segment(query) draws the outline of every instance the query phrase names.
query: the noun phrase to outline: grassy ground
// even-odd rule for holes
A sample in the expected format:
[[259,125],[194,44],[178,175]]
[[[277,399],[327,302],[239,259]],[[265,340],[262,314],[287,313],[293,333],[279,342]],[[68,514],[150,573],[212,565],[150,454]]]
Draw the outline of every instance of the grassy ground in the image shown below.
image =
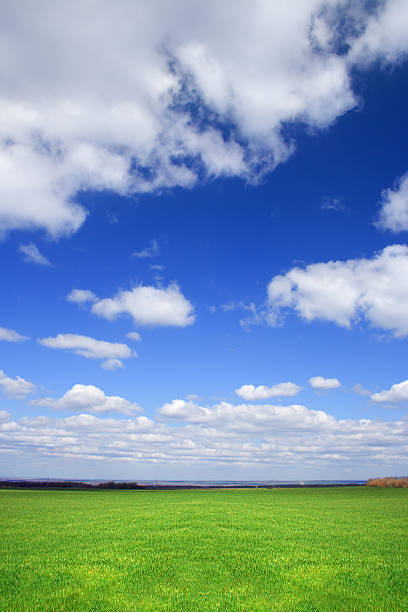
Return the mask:
[[19,611],[193,611],[278,610],[285,611],[408,611],[408,489],[363,488],[316,489],[146,492],[86,491],[0,491],[0,610]]

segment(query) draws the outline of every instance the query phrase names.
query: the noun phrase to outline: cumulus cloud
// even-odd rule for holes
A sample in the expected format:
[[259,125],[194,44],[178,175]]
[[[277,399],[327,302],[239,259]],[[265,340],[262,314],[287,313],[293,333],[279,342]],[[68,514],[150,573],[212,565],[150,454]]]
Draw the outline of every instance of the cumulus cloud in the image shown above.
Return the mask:
[[132,254],[133,257],[140,258],[140,259],[149,258],[155,256],[159,254],[159,247],[158,243],[156,239],[152,239],[150,245],[146,247],[140,251],[134,252]]
[[209,413],[209,409],[196,405],[193,400],[174,399],[170,402],[164,404],[159,410],[160,415],[174,419],[180,419],[188,422],[203,421]]
[[27,263],[33,263],[38,265],[47,266],[52,266],[51,262],[42,254],[41,254],[36,245],[31,242],[27,244],[20,246],[19,250],[24,256],[24,261]]
[[[180,186],[189,188],[201,177],[238,176],[254,182],[289,157],[296,145],[285,137],[284,126],[296,122],[315,129],[325,128],[356,104],[350,75],[355,64],[362,66],[378,58],[397,63],[408,48],[406,3],[402,0],[354,5],[343,0],[295,0],[290,4],[265,0],[236,0],[233,12],[229,2],[179,0],[175,5],[164,0],[142,4],[126,0],[118,4],[102,0],[98,4],[98,27],[88,28],[94,20],[94,2],[73,3],[68,11],[64,2],[34,4],[28,0],[3,2],[0,28],[2,92],[0,98],[0,231],[42,228],[55,237],[75,232],[85,220],[87,211],[76,200],[80,190],[111,190],[126,196]],[[49,48],[53,48],[53,63],[49,62]]]
[[395,232],[405,231],[408,230],[408,174],[406,174],[398,180],[394,188],[387,189],[383,191],[382,196],[381,208],[378,222],[376,223],[377,227]]
[[127,415],[131,415],[140,412],[141,408],[136,404],[129,401],[119,396],[106,396],[104,392],[96,386],[90,385],[75,384],[72,388],[67,391],[60,399],[46,398],[30,401],[31,405],[38,406],[45,406],[57,410],[61,410],[99,414],[110,412],[115,412]]
[[267,399],[273,397],[287,397],[296,395],[301,389],[301,387],[291,382],[285,382],[269,387],[261,385],[256,387],[251,384],[247,385],[243,385],[234,392],[247,401],[254,401]]
[[94,302],[98,300],[97,296],[91,291],[78,289],[74,289],[67,295],[67,300],[74,303],[79,303]]
[[129,291],[120,291],[112,298],[101,299],[95,302],[92,307],[92,312],[109,320],[113,320],[120,315],[127,314],[131,316],[136,324],[146,326],[169,326],[184,327],[194,323],[193,305],[183,296],[177,284],[172,284],[165,288],[141,285]]
[[389,390],[384,390],[380,392],[371,395],[371,400],[377,403],[390,402],[404,402],[408,401],[408,379],[400,383],[393,384]]
[[58,349],[71,350],[77,354],[92,359],[105,359],[107,360],[102,366],[108,369],[114,369],[123,365],[120,359],[126,359],[132,356],[137,356],[126,344],[109,342],[95,339],[91,337],[74,334],[59,334],[55,337],[51,337],[38,339],[38,343],[49,348]]
[[341,385],[340,381],[336,378],[325,378],[321,376],[314,376],[309,379],[309,382],[312,388],[320,390],[327,390],[337,388],[339,388]]
[[20,334],[14,330],[2,327],[0,327],[0,340],[11,342],[20,342],[24,341],[28,339],[28,337]]
[[408,335],[408,311],[405,305],[408,301],[408,246],[395,244],[387,247],[369,259],[364,258],[313,264],[304,268],[296,267],[283,275],[274,276],[268,286],[268,312],[265,317],[272,326],[278,324],[285,311],[292,309],[301,317],[307,321],[320,320],[332,321],[338,325],[348,328],[359,319],[365,319],[371,326],[391,332],[396,337],[404,337]]
[[0,386],[4,394],[10,398],[19,399],[26,397],[26,395],[36,392],[36,385],[33,383],[24,379],[17,375],[14,379],[9,377],[0,369]]

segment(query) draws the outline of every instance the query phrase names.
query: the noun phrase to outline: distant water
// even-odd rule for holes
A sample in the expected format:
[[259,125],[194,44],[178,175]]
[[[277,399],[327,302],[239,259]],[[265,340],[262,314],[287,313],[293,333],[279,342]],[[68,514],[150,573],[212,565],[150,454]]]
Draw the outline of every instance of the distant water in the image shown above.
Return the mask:
[[[282,484],[294,484],[298,485],[303,483],[304,485],[321,484],[362,484],[366,482],[365,480],[278,480],[256,481],[237,481],[215,480],[144,480],[119,480],[113,482],[137,482],[142,485],[181,486],[195,486],[199,487],[218,486],[228,486],[232,487],[237,486],[248,486],[252,487],[257,486],[268,486]],[[105,480],[96,480],[86,480],[85,482],[93,483],[108,482]]]
[[253,487],[260,486],[287,485],[294,484],[298,485],[303,483],[304,485],[323,484],[364,484],[366,480],[303,480],[289,480],[285,481],[281,480],[255,481],[220,481],[216,480],[200,481],[186,481],[144,480],[140,480],[139,483],[149,485],[156,485],[195,486],[199,487],[220,486],[227,487],[244,486]]
[[141,485],[154,486],[175,486],[180,487],[184,486],[202,488],[213,487],[217,486],[222,487],[248,487],[282,485],[290,486],[291,485],[309,485],[349,485],[365,484],[366,480],[286,480],[246,481],[208,480],[149,480],[127,479],[113,480],[115,479],[80,479],[40,477],[36,478],[1,478],[0,480],[6,480],[17,481],[21,480],[40,481],[62,481],[79,482],[93,484],[97,484],[109,482],[122,483],[135,482]]

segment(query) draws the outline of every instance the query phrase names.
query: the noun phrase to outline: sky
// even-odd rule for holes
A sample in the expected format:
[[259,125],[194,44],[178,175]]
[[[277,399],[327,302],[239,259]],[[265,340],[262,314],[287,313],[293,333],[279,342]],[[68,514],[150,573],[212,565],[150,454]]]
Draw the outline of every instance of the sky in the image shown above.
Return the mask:
[[408,337],[408,4],[403,0],[349,2],[345,0],[264,0],[145,2],[6,0],[0,6],[0,249],[2,280],[0,316],[0,477],[227,480],[355,479],[407,473]]

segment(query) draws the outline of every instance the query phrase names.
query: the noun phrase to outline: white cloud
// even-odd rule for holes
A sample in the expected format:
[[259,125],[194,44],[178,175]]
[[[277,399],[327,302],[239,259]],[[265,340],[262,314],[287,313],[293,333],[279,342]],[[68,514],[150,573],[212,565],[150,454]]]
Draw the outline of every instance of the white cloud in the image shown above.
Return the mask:
[[0,410],[0,423],[3,423],[11,420],[12,419],[12,415],[7,411],[3,410]]
[[20,334],[14,330],[2,327],[0,327],[0,340],[11,342],[20,342],[25,341],[29,338]]
[[21,399],[27,395],[35,392],[36,388],[35,384],[20,377],[16,376],[14,379],[9,377],[0,369],[0,386],[4,394],[10,398]]
[[336,378],[325,378],[321,376],[314,376],[309,379],[309,382],[313,389],[326,390],[332,389],[339,388],[341,385],[340,381]]
[[79,412],[86,412],[96,414],[101,414],[109,412],[115,412],[127,415],[131,415],[140,412],[141,408],[136,404],[129,401],[119,396],[106,396],[104,392],[96,386],[90,385],[76,384],[70,389],[59,399],[47,398],[30,401],[31,405],[49,407],[55,410],[63,410]]
[[173,326],[184,327],[193,323],[195,319],[192,305],[182,294],[177,284],[172,284],[165,288],[159,288],[141,285],[129,291],[119,291],[115,297],[103,299],[93,303],[92,312],[109,320],[114,320],[118,315],[127,314],[132,316],[136,324],[149,326]]
[[135,331],[134,331],[126,334],[127,337],[132,340],[137,342],[141,341],[141,337],[139,333]]
[[387,0],[386,2],[380,3],[379,8],[373,13],[365,24],[365,28],[362,34],[354,43],[349,56],[349,61],[354,63],[363,64],[371,63],[379,59],[386,63],[397,63],[405,59],[408,49],[407,39],[408,7],[405,0]]
[[77,354],[92,359],[105,359],[107,360],[102,366],[108,369],[114,369],[123,365],[120,360],[128,358],[137,355],[125,344],[115,343],[99,340],[86,336],[74,334],[59,334],[55,337],[51,337],[38,339],[38,343],[49,348],[71,350]]
[[389,390],[384,390],[378,393],[371,395],[371,400],[377,403],[388,402],[404,402],[408,401],[408,380],[399,383],[393,384]]
[[[371,474],[376,471],[394,473],[393,466],[405,466],[408,458],[407,444],[408,424],[406,420],[390,422],[366,419],[337,419],[323,411],[311,410],[301,405],[283,406],[221,403],[208,408],[184,400],[174,400],[161,408],[161,423],[142,416],[126,418],[101,418],[92,414],[83,413],[64,418],[52,418],[44,416],[26,417],[13,421],[7,413],[0,425],[0,453],[18,454],[19,460],[28,464],[43,457],[49,462],[58,456],[67,461],[80,458],[101,461],[120,461],[136,465],[151,463],[158,469],[162,465],[198,467],[241,467],[273,466],[273,477],[280,473],[282,479],[290,472],[327,469],[343,474],[345,469]],[[80,410],[79,403],[73,402],[73,409]]]
[[[34,142],[34,134],[35,124],[39,114],[34,101],[27,100],[26,106],[22,103],[15,102],[3,93],[0,102],[3,120],[0,124],[0,133],[2,137],[2,143],[0,147],[0,235],[9,230],[18,229],[22,230],[44,228],[53,236],[69,235],[76,231],[85,220],[87,214],[80,206],[70,202],[70,196],[74,195],[77,185],[69,167],[62,156],[59,160],[56,152],[41,151],[39,145]],[[74,185],[64,187],[63,174],[69,182],[73,181]],[[47,136],[43,133],[47,141],[51,142],[52,134]],[[6,144],[6,138],[12,139],[14,144]]]
[[97,296],[91,291],[87,290],[74,289],[67,295],[67,300],[71,302],[78,303],[94,302],[98,300]]
[[155,256],[159,254],[159,247],[158,243],[156,239],[152,239],[150,245],[142,250],[137,252],[133,252],[132,255],[133,257],[142,258],[140,259],[149,258]]
[[184,420],[182,421],[192,422],[205,420],[210,413],[209,409],[198,406],[191,400],[174,399],[170,402],[164,404],[159,410],[159,414],[166,417]]
[[284,275],[275,276],[268,285],[268,307],[267,320],[272,325],[276,325],[285,311],[291,309],[308,322],[315,320],[326,320],[348,328],[357,320],[365,318],[371,326],[389,331],[396,337],[404,337],[408,335],[408,311],[405,305],[408,301],[408,246],[396,244],[385,248],[370,259],[363,258],[312,264],[304,268],[295,267]]
[[408,174],[406,174],[398,180],[394,188],[388,189],[383,191],[382,196],[381,208],[378,221],[376,224],[378,227],[396,232],[404,231],[408,230]]
[[205,407],[199,406],[190,401],[176,399],[169,403],[165,403],[159,410],[159,414],[168,418],[177,419],[185,422],[209,425],[232,431],[254,432],[258,430],[269,431],[277,427],[283,431],[287,430],[310,429],[322,429],[331,428],[335,422],[335,418],[322,411],[310,410],[304,406],[295,404],[287,406],[273,405],[258,405],[244,404],[236,405],[226,402],[222,402],[212,407]]
[[[68,12],[63,2],[35,5],[29,0],[3,3],[0,27],[2,88],[0,105],[0,231],[42,228],[54,236],[68,235],[77,230],[86,218],[86,210],[75,201],[79,190],[112,190],[123,195],[156,191],[176,186],[191,187],[200,177],[238,176],[254,181],[289,157],[296,145],[285,138],[283,126],[298,121],[310,128],[325,128],[356,104],[350,75],[353,68],[378,58],[398,62],[408,47],[406,8],[405,0],[389,0],[378,7],[335,0],[294,0],[290,3],[261,0],[236,0],[233,12],[229,2],[195,2],[180,0],[175,7],[165,0],[149,3],[99,1],[97,27],[88,28],[94,21],[95,5],[91,2],[73,3]],[[347,44],[351,50],[346,54],[339,49]],[[53,62],[49,63],[49,48],[53,49]]]
[[36,245],[31,242],[25,245],[20,245],[19,250],[24,256],[24,261],[27,263],[33,263],[39,265],[48,266],[52,265],[50,261],[43,255],[41,254]]
[[296,395],[300,391],[301,387],[291,382],[285,382],[269,387],[261,385],[256,387],[251,384],[247,385],[243,385],[234,392],[247,401],[254,401],[267,399],[273,397],[287,397]]

